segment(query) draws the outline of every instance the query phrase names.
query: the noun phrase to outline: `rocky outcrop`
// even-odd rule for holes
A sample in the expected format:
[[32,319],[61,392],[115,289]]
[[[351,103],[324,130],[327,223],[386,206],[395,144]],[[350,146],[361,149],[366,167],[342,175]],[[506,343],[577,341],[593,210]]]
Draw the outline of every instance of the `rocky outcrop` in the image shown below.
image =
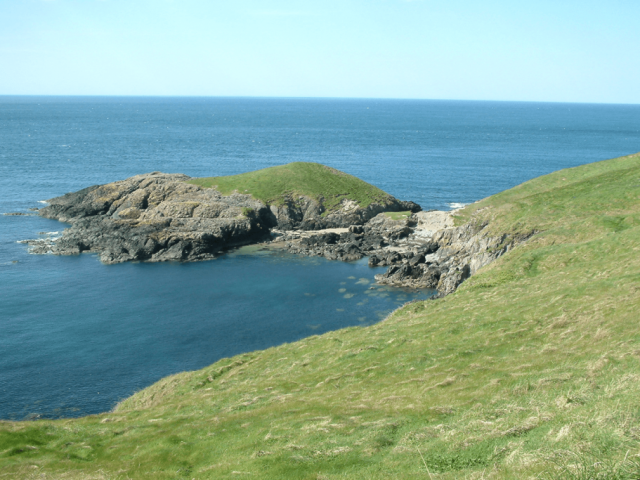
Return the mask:
[[362,209],[355,201],[344,199],[338,208],[326,213],[321,199],[317,201],[301,195],[285,199],[277,204],[267,205],[248,194],[223,195],[214,188],[206,188],[186,182],[190,177],[180,174],[168,174],[154,172],[103,185],[93,186],[49,200],[49,205],[39,211],[39,215],[72,224],[61,236],[21,241],[28,244],[33,253],[48,253],[67,255],[85,252],[98,252],[103,263],[118,263],[128,261],[192,261],[212,258],[224,248],[262,241],[269,237],[270,228],[277,227],[282,230],[335,228],[364,223],[382,211],[398,211],[404,209],[419,211],[420,207],[412,202],[403,202],[388,196],[383,205],[373,203]]
[[360,259],[376,248],[380,248],[386,244],[381,237],[366,235],[361,226],[356,225],[347,229],[343,228],[323,230],[315,234],[305,236],[304,233],[292,232],[285,234],[281,240],[285,241],[285,247],[291,253],[313,256],[322,256],[331,260],[352,261]]
[[172,260],[187,261],[211,258],[223,248],[255,242],[265,238],[274,224],[273,216],[266,206],[247,195],[234,194],[225,197],[214,189],[208,189],[185,183],[189,177],[177,174],[173,175],[155,172],[104,185],[91,187],[49,200],[49,205],[38,212],[42,216],[72,224],[59,238],[47,245],[41,245],[40,249],[48,247],[50,253],[65,255],[86,252],[100,252],[100,259],[105,263],[116,263],[133,260],[150,261],[163,261]]
[[[489,235],[485,224],[469,223],[455,228],[452,212],[422,212],[417,204],[388,197],[383,205],[374,203],[362,208],[353,200],[344,199],[338,208],[326,213],[321,198],[317,201],[301,195],[269,206],[247,194],[222,195],[218,190],[189,183],[187,175],[153,172],[117,182],[87,188],[49,200],[49,205],[38,212],[41,216],[72,224],[69,228],[35,240],[25,240],[33,253],[50,253],[64,255],[98,252],[103,263],[117,263],[127,261],[192,261],[213,258],[224,248],[273,240],[292,253],[324,257],[331,260],[354,261],[368,255],[370,266],[388,266],[387,272],[375,276],[378,283],[405,287],[438,289],[439,295],[450,294],[467,278],[526,238]],[[386,212],[409,211],[411,215],[399,218]]]
[[377,283],[402,287],[438,289],[438,297],[454,292],[460,284],[481,268],[495,260],[517,244],[527,239],[530,235],[515,237],[489,235],[485,224],[469,223],[459,227],[454,226],[452,212],[420,212],[402,220],[394,220],[383,214],[377,216],[362,226],[352,226],[348,229],[329,231],[305,236],[299,232],[297,238],[290,235],[284,238],[286,247],[290,252],[304,255],[321,256],[331,259],[350,261],[369,256],[368,264],[373,267],[388,266],[387,272],[375,275]]
[[382,212],[393,212],[406,211],[417,212],[421,210],[420,206],[411,201],[401,201],[391,197],[383,204],[373,203],[363,208],[358,205],[355,201],[343,198],[339,208],[327,213],[322,203],[301,195],[294,198],[288,198],[280,205],[271,205],[270,208],[279,229],[284,230],[298,229],[303,230],[317,230],[337,228],[347,228],[352,225],[362,225]]
[[370,265],[391,265],[393,262],[385,263],[385,257],[396,255],[391,248],[398,244],[398,241],[407,237],[413,232],[412,226],[416,223],[411,217],[400,220],[394,220],[384,213],[380,213],[363,225],[351,225],[347,228],[338,228],[323,230],[317,233],[306,232],[290,232],[282,237],[287,249],[292,253],[314,256],[322,256],[331,260],[354,261],[371,254]]
[[414,243],[412,254],[417,252],[415,245],[425,245],[424,254],[420,253],[411,257],[407,255],[396,261],[384,274],[376,275],[377,283],[418,288],[434,288],[438,290],[438,296],[443,296],[454,292],[460,284],[483,267],[501,256],[516,245],[527,240],[534,232],[522,236],[489,235],[486,223],[469,223],[454,228],[451,212],[424,212],[422,222],[418,213],[419,227],[408,238],[408,244]]

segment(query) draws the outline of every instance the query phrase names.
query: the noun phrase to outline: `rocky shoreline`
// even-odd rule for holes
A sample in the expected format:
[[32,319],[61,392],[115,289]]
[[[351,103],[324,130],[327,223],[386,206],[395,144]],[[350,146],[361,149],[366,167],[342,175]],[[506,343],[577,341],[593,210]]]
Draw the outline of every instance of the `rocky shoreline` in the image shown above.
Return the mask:
[[99,253],[101,262],[109,264],[131,261],[196,261],[214,258],[225,249],[248,244],[267,243],[295,254],[324,257],[331,260],[352,261],[368,256],[370,266],[388,266],[387,272],[375,276],[377,283],[404,287],[437,289],[439,297],[452,293],[464,280],[524,239],[488,236],[485,225],[469,224],[454,226],[454,211],[422,211],[417,204],[392,198],[385,205],[371,204],[363,208],[346,199],[336,211],[324,212],[322,204],[305,197],[289,198],[277,205],[267,205],[247,194],[222,195],[217,190],[187,183],[188,175],[153,172],[109,184],[91,187],[49,200],[49,205],[36,212],[41,216],[72,224],[61,235],[20,242],[28,244],[32,253],[66,255],[93,252]]
[[362,207],[351,199],[343,198],[337,209],[326,211],[322,202],[302,195],[292,195],[270,205],[255,199],[249,194],[234,193],[224,196],[216,188],[207,188],[187,182],[192,179],[186,175],[152,172],[109,184],[94,186],[48,200],[48,205],[37,212],[40,216],[72,224],[57,238],[25,240],[33,253],[67,255],[89,252],[99,253],[102,262],[108,264],[130,261],[195,261],[215,258],[221,251],[233,247],[262,242],[269,239],[271,229],[276,228],[283,230],[303,229],[342,228],[364,223],[383,211],[420,210],[419,206],[411,202],[404,202],[389,196],[381,204],[371,203]]
[[288,232],[281,235],[284,246],[291,253],[314,256],[321,256],[333,260],[352,261],[368,256],[370,266],[388,266],[387,272],[375,276],[378,284],[390,285],[400,287],[437,289],[439,297],[452,293],[465,280],[481,268],[495,260],[528,237],[512,238],[505,235],[491,237],[486,230],[487,224],[476,225],[468,223],[455,228],[454,211],[432,211],[415,213],[405,219],[394,220],[385,214],[380,214],[362,226],[353,226],[348,229],[318,232]]

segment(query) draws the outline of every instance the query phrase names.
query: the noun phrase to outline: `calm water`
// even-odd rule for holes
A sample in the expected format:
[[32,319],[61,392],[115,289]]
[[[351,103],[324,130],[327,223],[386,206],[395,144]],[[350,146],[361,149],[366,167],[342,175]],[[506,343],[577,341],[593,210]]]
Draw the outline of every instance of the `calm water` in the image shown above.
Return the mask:
[[[0,97],[0,212],[26,211],[43,200],[88,186],[151,171],[180,172],[195,176],[226,175],[294,161],[318,161],[358,176],[400,198],[418,202],[425,208],[448,209],[451,203],[469,203],[550,171],[640,151],[640,106],[472,102],[359,100]],[[36,237],[39,232],[61,231],[65,225],[41,218],[0,216],[0,418],[76,416],[108,410],[119,400],[169,374],[203,367],[223,357],[283,343],[345,326],[371,324],[412,298],[426,298],[430,292],[404,292],[392,289],[368,290],[375,273],[364,261],[350,264],[243,249],[210,262],[187,264],[132,264],[104,266],[92,254],[75,257],[31,256],[17,240]]]

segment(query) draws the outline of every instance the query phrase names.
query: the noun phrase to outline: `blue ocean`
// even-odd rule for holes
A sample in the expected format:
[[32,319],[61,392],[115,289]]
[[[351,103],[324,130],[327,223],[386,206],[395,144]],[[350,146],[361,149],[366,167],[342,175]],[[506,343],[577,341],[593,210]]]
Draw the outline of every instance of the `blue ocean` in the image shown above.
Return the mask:
[[[0,212],[29,212],[47,199],[91,185],[105,183],[152,171],[204,176],[229,175],[294,161],[320,162],[362,178],[401,199],[415,201],[425,209],[444,209],[476,201],[535,177],[557,170],[640,151],[640,106],[498,102],[335,99],[43,97],[0,97]],[[433,292],[370,287],[377,270],[368,267],[366,261],[342,263],[244,247],[207,262],[187,263],[102,265],[94,254],[68,257],[30,255],[19,240],[36,238],[43,232],[62,232],[65,224],[33,216],[0,216],[0,419],[71,417],[108,411],[120,400],[170,374],[204,367],[223,357],[270,347],[339,328],[373,324],[410,299],[427,299]]]

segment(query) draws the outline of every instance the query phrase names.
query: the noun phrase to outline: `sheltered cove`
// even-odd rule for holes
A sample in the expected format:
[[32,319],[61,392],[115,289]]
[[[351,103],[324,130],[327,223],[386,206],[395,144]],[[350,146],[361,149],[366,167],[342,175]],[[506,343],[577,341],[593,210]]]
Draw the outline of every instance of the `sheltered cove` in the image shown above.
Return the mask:
[[418,302],[397,310],[384,321],[368,327],[346,329],[224,359],[202,369],[169,376],[118,404],[111,412],[74,419],[0,422],[0,464],[5,474],[20,478],[209,478],[339,478],[344,479],[429,478],[545,478],[640,478],[640,421],[638,417],[640,339],[637,326],[640,286],[638,244],[640,229],[640,154],[550,173],[468,206],[456,213],[456,223],[473,226],[483,238],[505,238],[501,246],[538,233],[463,283],[455,294],[432,302]]
[[225,249],[248,244],[269,243],[296,254],[322,256],[332,260],[353,261],[368,255],[370,266],[389,266],[387,272],[376,276],[378,283],[405,287],[438,289],[440,295],[451,293],[469,276],[507,251],[513,245],[528,237],[487,236],[484,230],[485,224],[471,222],[455,227],[454,212],[422,212],[420,206],[412,202],[401,201],[355,177],[319,164],[299,162],[230,177],[213,177],[209,179],[193,179],[185,175],[154,172],[103,185],[90,187],[52,199],[38,212],[41,216],[72,224],[57,238],[27,240],[33,253],[67,255],[89,252],[99,253],[102,262],[108,264],[130,261],[194,261],[212,259]]

